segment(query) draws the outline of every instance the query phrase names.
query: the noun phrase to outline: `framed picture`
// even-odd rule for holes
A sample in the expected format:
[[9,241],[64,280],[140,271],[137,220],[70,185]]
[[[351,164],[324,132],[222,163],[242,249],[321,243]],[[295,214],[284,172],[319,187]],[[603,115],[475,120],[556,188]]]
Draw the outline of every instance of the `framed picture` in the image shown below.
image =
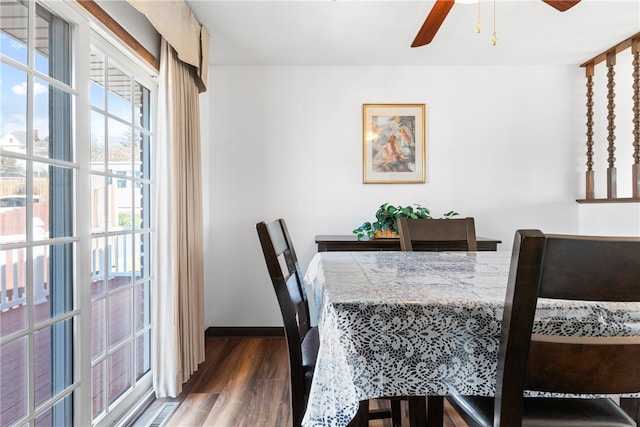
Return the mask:
[[424,183],[426,174],[425,169],[426,156],[425,151],[425,104],[363,104],[363,183]]

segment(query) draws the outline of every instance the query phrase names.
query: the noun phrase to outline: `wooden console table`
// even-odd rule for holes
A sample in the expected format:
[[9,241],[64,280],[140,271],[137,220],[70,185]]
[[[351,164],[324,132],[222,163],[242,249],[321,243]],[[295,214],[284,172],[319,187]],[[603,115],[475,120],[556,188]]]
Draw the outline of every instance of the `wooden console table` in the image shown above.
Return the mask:
[[[317,235],[315,238],[318,252],[338,251],[400,251],[400,246],[399,239],[390,239],[358,240],[356,235]],[[456,242],[419,242],[414,244],[414,250],[421,251],[440,251],[461,249],[461,246]],[[497,251],[497,244],[502,243],[500,240],[482,237],[477,237],[477,245],[479,251]]]

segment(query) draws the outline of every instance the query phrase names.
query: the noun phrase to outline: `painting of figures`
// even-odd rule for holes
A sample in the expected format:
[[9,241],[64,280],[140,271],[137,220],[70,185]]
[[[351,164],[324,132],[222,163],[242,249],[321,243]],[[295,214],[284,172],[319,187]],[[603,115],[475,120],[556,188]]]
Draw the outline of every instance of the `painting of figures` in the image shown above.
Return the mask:
[[365,183],[425,183],[425,121],[424,104],[363,104],[363,147],[364,159],[363,166]]

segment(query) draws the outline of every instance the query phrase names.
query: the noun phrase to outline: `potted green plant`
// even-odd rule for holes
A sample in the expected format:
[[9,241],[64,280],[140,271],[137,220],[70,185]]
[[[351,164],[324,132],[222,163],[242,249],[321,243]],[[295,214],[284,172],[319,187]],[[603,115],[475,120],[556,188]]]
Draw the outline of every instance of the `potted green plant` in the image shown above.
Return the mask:
[[[398,238],[398,233],[397,218],[404,217],[416,219],[420,218],[425,219],[432,219],[429,209],[418,204],[414,204],[404,207],[400,205],[396,206],[385,203],[378,208],[375,214],[376,218],[375,222],[365,222],[352,232],[357,235],[359,240],[366,236],[370,239],[377,238]],[[449,211],[442,216],[444,218],[450,218],[459,214],[453,211]]]

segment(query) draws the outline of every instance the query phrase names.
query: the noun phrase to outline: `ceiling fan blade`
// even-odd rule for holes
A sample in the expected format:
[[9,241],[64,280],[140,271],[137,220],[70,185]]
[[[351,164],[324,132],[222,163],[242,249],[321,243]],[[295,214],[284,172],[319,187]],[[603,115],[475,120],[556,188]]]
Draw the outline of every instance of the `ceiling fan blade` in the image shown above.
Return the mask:
[[579,0],[541,0],[544,2],[558,10],[558,11],[563,12],[571,8],[581,1]]
[[436,1],[413,42],[411,47],[418,47],[430,43],[454,4],[454,0],[436,0]]

